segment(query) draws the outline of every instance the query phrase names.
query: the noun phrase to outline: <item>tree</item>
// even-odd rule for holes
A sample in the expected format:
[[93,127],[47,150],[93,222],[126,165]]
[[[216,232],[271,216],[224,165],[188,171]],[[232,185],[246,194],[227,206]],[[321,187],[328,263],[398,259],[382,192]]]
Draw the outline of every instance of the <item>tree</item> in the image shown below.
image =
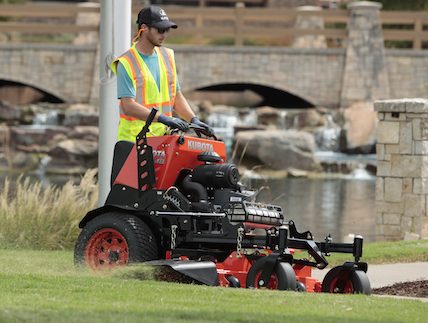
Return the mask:
[[409,1],[395,0],[376,0],[374,1],[382,3],[383,7],[381,8],[384,10],[407,10],[411,11],[422,10],[428,10],[428,0],[413,0]]

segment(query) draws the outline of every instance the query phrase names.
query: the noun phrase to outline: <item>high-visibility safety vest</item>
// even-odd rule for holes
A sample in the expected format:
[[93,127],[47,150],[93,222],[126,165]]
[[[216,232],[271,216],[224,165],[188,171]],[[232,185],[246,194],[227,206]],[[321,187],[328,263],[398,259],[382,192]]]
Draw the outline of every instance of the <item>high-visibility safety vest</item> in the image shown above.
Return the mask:
[[[149,69],[137,50],[134,44],[130,49],[112,63],[111,67],[114,73],[117,74],[117,65],[119,61],[122,64],[133,83],[136,95],[135,100],[136,102],[149,109],[154,107],[158,108],[159,112],[171,117],[172,115],[176,95],[177,79],[176,68],[173,50],[163,47],[155,47],[159,63],[160,79],[160,89]],[[120,110],[120,122],[118,130],[118,140],[124,140],[134,142],[136,137],[145,124],[145,121],[124,114],[121,104],[119,104]],[[157,122],[153,122],[150,126],[148,136],[160,136],[165,134],[167,128],[164,124]]]

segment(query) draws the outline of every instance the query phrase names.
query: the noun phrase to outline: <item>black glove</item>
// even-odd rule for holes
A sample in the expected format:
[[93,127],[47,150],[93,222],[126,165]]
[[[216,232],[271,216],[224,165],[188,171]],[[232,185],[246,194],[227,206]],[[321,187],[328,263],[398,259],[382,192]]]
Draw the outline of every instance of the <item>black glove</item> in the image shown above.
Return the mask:
[[187,131],[189,128],[189,124],[186,122],[178,118],[169,117],[162,114],[158,117],[158,122],[162,123],[173,129],[178,129],[182,131]]
[[212,136],[214,134],[214,130],[210,126],[203,122],[198,119],[200,118],[194,117],[191,119],[191,123],[203,128],[207,131],[208,134]]

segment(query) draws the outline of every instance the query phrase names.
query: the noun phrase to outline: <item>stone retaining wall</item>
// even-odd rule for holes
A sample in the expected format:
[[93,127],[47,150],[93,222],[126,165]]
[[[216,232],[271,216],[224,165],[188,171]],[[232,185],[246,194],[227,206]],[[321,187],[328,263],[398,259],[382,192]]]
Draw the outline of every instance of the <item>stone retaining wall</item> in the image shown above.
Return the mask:
[[401,99],[399,100],[388,100],[375,102],[375,109],[378,114],[379,121],[377,137],[378,141],[377,148],[377,156],[378,162],[377,171],[376,194],[377,216],[377,240],[392,240],[428,238],[428,99]]

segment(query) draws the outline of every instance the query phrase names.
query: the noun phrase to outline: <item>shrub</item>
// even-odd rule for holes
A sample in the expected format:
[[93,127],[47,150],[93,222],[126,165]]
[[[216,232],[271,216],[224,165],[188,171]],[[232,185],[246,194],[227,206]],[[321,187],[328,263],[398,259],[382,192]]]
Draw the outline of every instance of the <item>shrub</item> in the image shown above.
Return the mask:
[[63,187],[51,186],[43,188],[40,182],[33,183],[27,178],[19,177],[13,189],[10,180],[5,180],[4,187],[0,194],[0,248],[7,248],[45,249],[50,250],[72,248],[79,232],[78,223],[85,213],[96,206],[98,197],[97,185],[95,180],[96,170],[88,170],[78,186],[69,181]]

